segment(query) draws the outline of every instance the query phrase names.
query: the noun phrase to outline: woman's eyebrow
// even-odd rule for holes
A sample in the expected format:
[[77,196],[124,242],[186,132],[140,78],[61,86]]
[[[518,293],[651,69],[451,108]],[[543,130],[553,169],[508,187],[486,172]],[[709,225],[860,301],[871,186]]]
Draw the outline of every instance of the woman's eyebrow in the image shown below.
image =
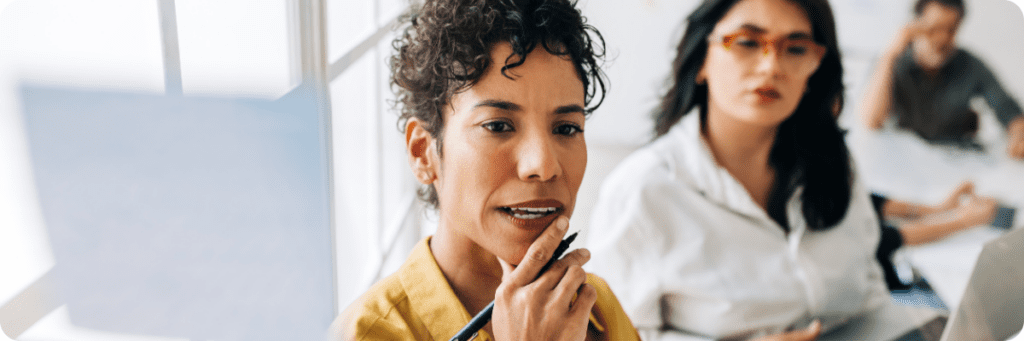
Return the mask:
[[[744,30],[750,31],[757,34],[765,34],[769,31],[762,27],[749,23],[744,23],[740,28]],[[796,32],[789,33],[786,37],[790,39],[813,39],[812,35],[808,32],[802,31],[794,31]]]
[[522,107],[518,104],[507,101],[488,99],[489,100],[484,100],[474,105],[473,110],[481,107],[490,107],[513,112],[521,111]]
[[767,33],[766,29],[756,25],[748,23],[744,23],[740,28],[746,30],[761,34]]
[[554,112],[556,114],[560,114],[581,113],[586,113],[583,107],[577,104],[572,104],[568,105],[559,106]]
[[[511,112],[518,112],[522,110],[521,106],[515,103],[507,101],[491,99],[481,101],[474,106],[473,109],[484,107],[494,108]],[[577,104],[558,106],[553,112],[556,114],[585,113],[585,109],[581,106]]]

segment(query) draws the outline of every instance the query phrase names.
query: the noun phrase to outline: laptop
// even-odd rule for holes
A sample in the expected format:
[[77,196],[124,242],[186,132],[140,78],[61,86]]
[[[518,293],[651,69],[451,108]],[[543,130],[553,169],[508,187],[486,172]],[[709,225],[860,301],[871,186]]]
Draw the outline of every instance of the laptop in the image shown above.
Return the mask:
[[1014,229],[985,245],[977,260],[964,294],[958,307],[953,311],[942,333],[940,341],[957,340],[1005,340],[1019,333],[1024,325],[1024,229]]

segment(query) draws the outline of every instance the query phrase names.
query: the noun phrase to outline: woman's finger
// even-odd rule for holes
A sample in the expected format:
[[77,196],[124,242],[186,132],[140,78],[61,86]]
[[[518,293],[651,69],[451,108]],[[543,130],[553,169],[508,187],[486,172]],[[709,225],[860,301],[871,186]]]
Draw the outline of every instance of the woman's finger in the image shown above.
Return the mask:
[[571,307],[569,311],[570,317],[574,319],[589,319],[589,315],[595,305],[597,298],[597,293],[595,288],[587,283],[583,283],[576,291],[576,300],[571,302]]
[[553,296],[551,300],[567,311],[574,298],[586,280],[586,273],[578,266],[572,266],[565,270],[565,274],[561,279],[561,280],[553,290]]
[[568,217],[561,216],[556,219],[545,230],[530,246],[522,260],[509,275],[508,280],[517,286],[524,286],[532,282],[537,278],[537,274],[550,259],[554,251],[557,247],[568,230]]
[[814,320],[808,328],[801,330],[796,331],[789,333],[789,337],[784,340],[797,341],[811,341],[816,340],[821,332],[822,326],[820,320]]
[[543,274],[533,283],[540,288],[548,290],[553,290],[563,279],[566,274],[566,270],[574,266],[581,267],[589,261],[590,257],[590,251],[584,248],[580,248],[567,254],[557,261]]
[[498,261],[502,269],[503,275],[502,279],[503,278],[508,278],[508,277],[515,268],[510,264],[506,262],[500,258],[497,258]]

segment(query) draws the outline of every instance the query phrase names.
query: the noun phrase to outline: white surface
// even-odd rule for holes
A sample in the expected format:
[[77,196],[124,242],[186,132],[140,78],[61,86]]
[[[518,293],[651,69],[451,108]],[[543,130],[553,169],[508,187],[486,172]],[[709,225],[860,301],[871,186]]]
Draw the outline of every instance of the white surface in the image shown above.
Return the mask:
[[[1024,162],[1007,159],[1005,152],[1005,140],[1001,139],[988,146],[985,153],[963,151],[955,148],[930,145],[911,133],[889,129],[877,133],[853,131],[848,139],[860,172],[871,189],[893,198],[933,204],[942,200],[962,181],[969,180],[975,182],[977,194],[994,197],[1005,205],[1018,208],[1015,226],[1021,226],[1023,218],[1019,213],[1024,204]],[[936,242],[915,247],[909,247],[905,250],[912,263],[929,282],[946,305],[952,309],[958,304],[970,277],[971,271],[984,243],[997,237],[1004,232],[991,227],[981,226],[952,235]]]

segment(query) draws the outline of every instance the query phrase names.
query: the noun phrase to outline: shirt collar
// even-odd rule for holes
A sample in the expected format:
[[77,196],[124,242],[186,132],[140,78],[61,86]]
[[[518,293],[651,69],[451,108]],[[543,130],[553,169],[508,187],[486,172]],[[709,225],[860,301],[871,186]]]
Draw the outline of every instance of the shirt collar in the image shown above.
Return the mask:
[[423,322],[434,340],[447,340],[457,333],[463,326],[469,322],[471,317],[457,297],[442,273],[429,247],[430,236],[417,243],[403,267],[399,272],[402,285],[409,298],[409,303],[413,311]]
[[[441,271],[429,247],[430,236],[417,243],[407,260],[399,272],[402,285],[409,298],[409,302],[413,312],[423,321],[431,336],[435,340],[446,340],[451,338],[464,326],[469,323],[471,317],[466,309],[457,297]],[[605,328],[599,323],[592,310],[589,321],[599,331],[604,332]],[[489,340],[493,339],[482,329],[475,340]]]
[[754,217],[770,219],[765,211],[757,205],[747,191],[728,171],[717,164],[709,147],[701,134],[701,120],[699,111],[695,109],[683,117],[669,132],[667,138],[673,140],[668,144],[677,146],[672,154],[676,168],[676,176],[687,181],[707,199],[742,214]]

